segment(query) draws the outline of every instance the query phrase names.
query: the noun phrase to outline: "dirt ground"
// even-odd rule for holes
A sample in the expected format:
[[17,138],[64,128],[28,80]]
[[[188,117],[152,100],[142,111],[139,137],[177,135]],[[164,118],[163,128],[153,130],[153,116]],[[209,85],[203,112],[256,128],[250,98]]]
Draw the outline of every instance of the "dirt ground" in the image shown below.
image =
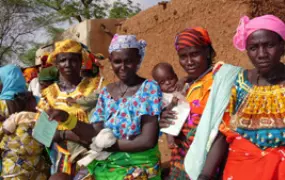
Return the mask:
[[169,147],[168,149],[167,139],[166,141],[166,136],[164,135],[162,135],[159,140],[159,147],[161,154],[162,164],[162,168],[165,168],[169,167],[169,163],[170,157],[171,155]]

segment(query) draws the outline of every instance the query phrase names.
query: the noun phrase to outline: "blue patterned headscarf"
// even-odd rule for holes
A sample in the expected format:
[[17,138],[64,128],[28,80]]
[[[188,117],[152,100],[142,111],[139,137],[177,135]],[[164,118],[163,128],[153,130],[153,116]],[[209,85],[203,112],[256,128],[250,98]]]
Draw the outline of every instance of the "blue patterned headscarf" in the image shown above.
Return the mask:
[[14,65],[7,65],[0,68],[0,81],[1,81],[3,86],[2,91],[0,95],[0,100],[13,100],[15,95],[22,92],[26,92],[27,91],[26,86],[26,82],[24,77],[20,68]]
[[118,51],[123,49],[134,48],[138,49],[139,50],[139,54],[141,57],[141,62],[143,61],[145,54],[145,49],[147,45],[146,41],[142,40],[137,40],[136,36],[134,35],[121,35],[115,34],[113,38],[109,47],[109,51],[110,55],[113,51]]

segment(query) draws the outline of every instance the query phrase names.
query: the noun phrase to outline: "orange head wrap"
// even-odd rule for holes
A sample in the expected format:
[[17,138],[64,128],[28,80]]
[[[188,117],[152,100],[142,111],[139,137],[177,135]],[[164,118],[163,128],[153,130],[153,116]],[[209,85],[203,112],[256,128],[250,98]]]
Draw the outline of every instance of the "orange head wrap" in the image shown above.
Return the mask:
[[200,27],[195,27],[193,28],[188,28],[183,31],[176,36],[175,45],[176,50],[178,51],[186,47],[197,46],[207,46],[211,45],[211,41],[208,32],[204,28]]

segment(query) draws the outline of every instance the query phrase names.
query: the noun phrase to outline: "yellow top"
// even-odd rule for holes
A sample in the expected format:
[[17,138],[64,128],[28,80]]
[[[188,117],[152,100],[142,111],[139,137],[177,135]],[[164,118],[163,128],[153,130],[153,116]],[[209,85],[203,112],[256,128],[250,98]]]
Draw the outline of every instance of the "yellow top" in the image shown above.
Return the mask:
[[[97,89],[100,83],[100,77],[96,77],[94,78],[87,78],[82,80],[81,82],[74,91],[70,93],[62,92],[56,83],[55,83],[47,88],[43,91],[41,101],[39,102],[38,109],[41,113],[41,111],[46,111],[51,108],[63,110],[69,113],[69,115],[75,117],[80,121],[85,122],[89,122],[88,117],[88,112],[85,111],[83,107],[82,107],[78,104],[73,104],[71,105],[67,103],[67,98],[70,97],[74,99],[77,99],[84,96],[85,97],[89,96],[92,93]],[[67,129],[64,125],[59,125],[57,130],[65,130]]]

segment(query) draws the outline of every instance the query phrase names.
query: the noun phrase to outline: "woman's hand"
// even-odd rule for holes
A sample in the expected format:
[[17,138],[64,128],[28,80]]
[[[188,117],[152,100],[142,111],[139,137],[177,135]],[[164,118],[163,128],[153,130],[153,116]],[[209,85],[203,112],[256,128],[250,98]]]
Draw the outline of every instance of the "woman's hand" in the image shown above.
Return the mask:
[[49,109],[47,112],[47,113],[49,116],[49,120],[54,120],[60,122],[64,122],[68,119],[69,115],[66,111],[61,110],[57,109]]
[[[176,119],[176,113],[175,111],[167,110],[163,110],[161,114],[161,117],[159,121],[159,127],[162,128],[166,128],[173,124],[175,124],[174,120],[173,122],[172,120],[175,119]],[[169,119],[173,119],[171,120]]]

